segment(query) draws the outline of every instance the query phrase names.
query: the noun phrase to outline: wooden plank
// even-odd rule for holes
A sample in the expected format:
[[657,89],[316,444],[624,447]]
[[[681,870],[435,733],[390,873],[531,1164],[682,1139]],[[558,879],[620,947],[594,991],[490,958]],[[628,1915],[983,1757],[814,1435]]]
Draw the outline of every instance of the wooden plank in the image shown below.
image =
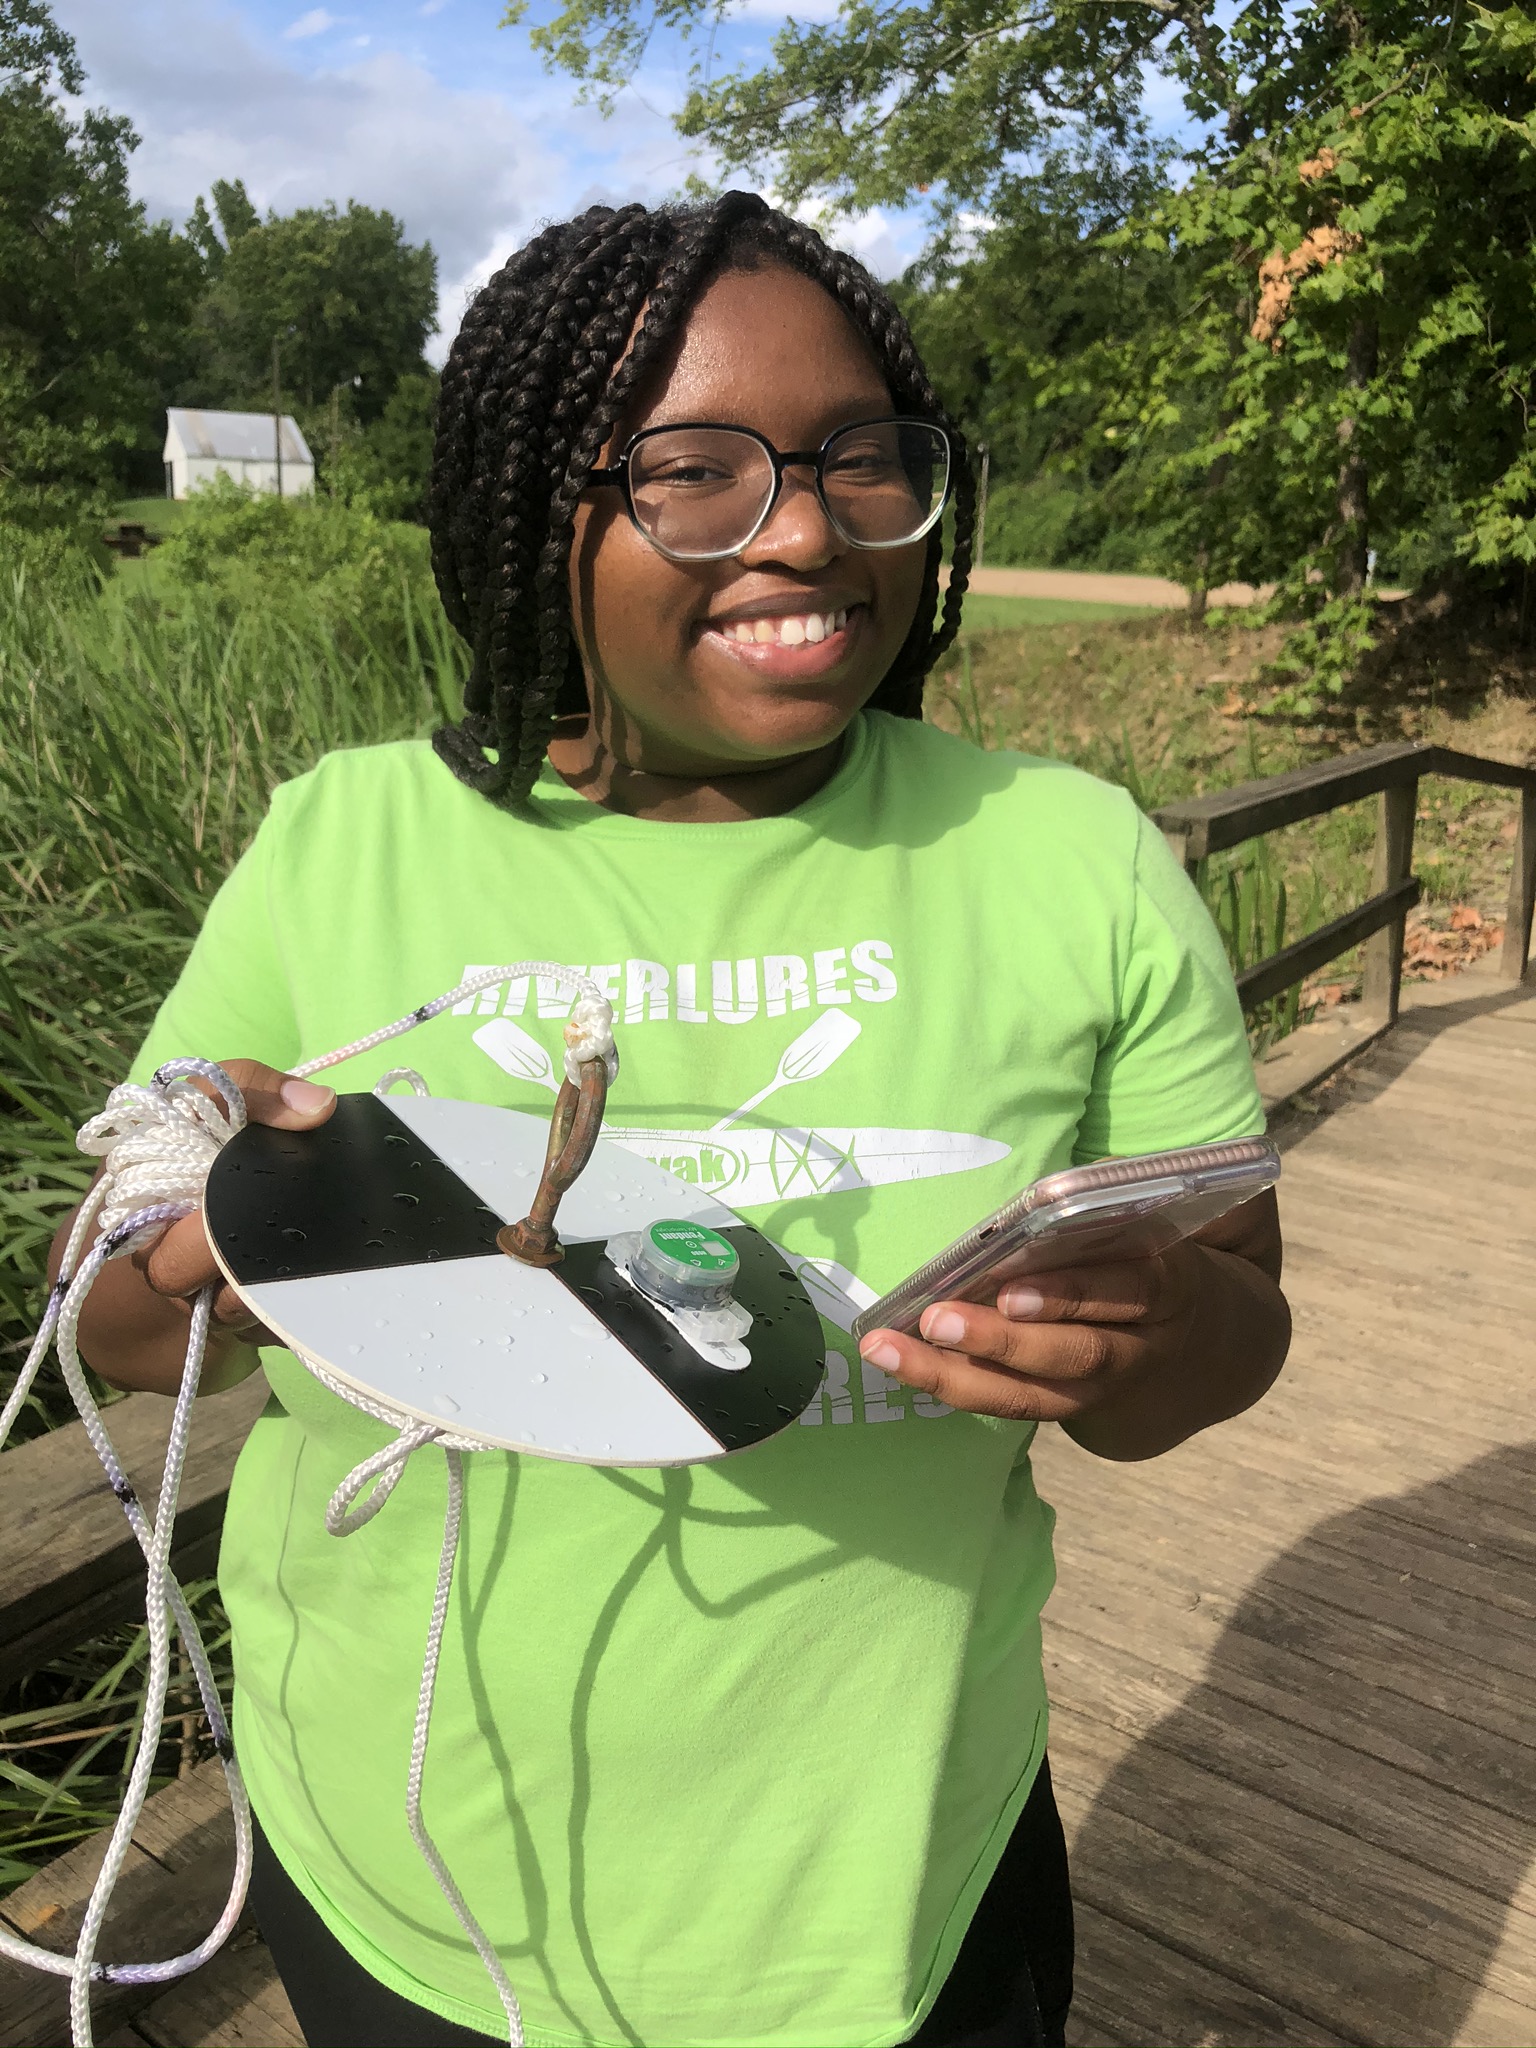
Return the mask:
[[1342,1739],[1340,1727],[1308,1727],[1286,1712],[1283,1694],[1265,1705],[1253,1698],[1240,1701],[1214,1684],[1190,1683],[1120,1643],[1105,1644],[1059,1623],[1048,1631],[1048,1666],[1053,1716],[1075,1723],[1082,1741],[1091,1747],[1095,1722],[1114,1733],[1103,1749],[1114,1762],[1128,1740],[1156,1744],[1249,1790],[1283,1801],[1312,1820],[1345,1828],[1364,1842],[1504,1905],[1531,1852],[1531,1824]]
[[1343,1586],[1329,1598],[1335,1573],[1331,1557],[1315,1561],[1275,1560],[1251,1583],[1234,1592],[1171,1548],[1150,1559],[1132,1542],[1099,1538],[1090,1557],[1099,1577],[1114,1579],[1096,1603],[1110,1610],[1121,1593],[1135,1588],[1144,1617],[1156,1616],[1160,1630],[1170,1610],[1200,1607],[1211,1621],[1291,1655],[1293,1682],[1299,1686],[1333,1683],[1374,1688],[1463,1721],[1527,1751],[1526,1768],[1536,1780],[1536,1723],[1530,1679],[1506,1669],[1472,1645],[1450,1616],[1439,1617],[1439,1628],[1406,1628],[1371,1612],[1371,1594]]
[[1511,879],[1506,909],[1505,933],[1500,964],[1501,975],[1508,981],[1521,982],[1527,977],[1532,934],[1533,908],[1536,904],[1536,788],[1522,791],[1520,813],[1513,853]]
[[1284,826],[1370,796],[1395,782],[1410,780],[1425,772],[1425,757],[1434,750],[1421,742],[1390,743],[1307,765],[1297,769],[1160,807],[1153,815],[1161,830],[1186,832],[1191,853],[1197,859]]
[[[1087,1800],[1075,1791],[1068,1774],[1058,1790],[1071,1837],[1074,1883],[1082,1900],[1225,1977],[1296,2012],[1317,2027],[1356,2042],[1420,2044],[1464,2040],[1472,2048],[1504,2048],[1531,2040],[1536,2013],[1338,1918],[1333,1897],[1299,1900],[1267,1883],[1262,1872],[1237,1862],[1217,1862],[1189,1834],[1199,1832],[1198,1815],[1179,1810],[1148,1787],[1148,1805],[1165,1827],[1126,1813],[1111,1799]],[[1477,2025],[1462,2031],[1475,2006]]]
[[1067,2039],[1078,2048],[1099,2044],[1135,2044],[1137,2048],[1188,2048],[1189,2043],[1307,2044],[1307,2048],[1330,2048],[1345,2038],[1320,2027],[1272,1999],[1175,1950],[1083,1899],[1076,1906],[1078,1947],[1077,1990]]
[[[1256,1876],[1265,1889],[1326,1913],[1343,1933],[1370,1937],[1436,1970],[1460,1976],[1469,1991],[1490,1991],[1536,2020],[1536,1975],[1529,1946],[1515,1941],[1512,1953],[1502,1945],[1508,1897],[1524,1867],[1509,1875],[1499,1898],[1436,1873],[1432,1884],[1416,1858],[1383,1851],[1323,1817],[1299,1811],[1286,1800],[1241,1784],[1163,1744],[1137,1744],[1093,1792],[1095,1812],[1109,1808],[1196,1848],[1206,1860]],[[1077,1716],[1059,1716],[1052,1732],[1053,1765],[1073,1784],[1093,1784],[1092,1747]],[[1536,1943],[1536,1921],[1524,1915],[1531,1937]]]
[[264,1942],[255,1928],[240,1931],[206,1967],[165,1992],[137,2016],[135,2024],[141,2039],[158,2048],[305,2048],[304,2040]]
[[1246,1010],[1279,994],[1390,924],[1399,925],[1420,898],[1420,884],[1411,876],[1374,895],[1353,910],[1331,920],[1295,942],[1238,974],[1235,978],[1240,1001]]
[[1135,1642],[1171,1689],[1201,1685],[1242,1711],[1255,1710],[1389,1765],[1415,1779],[1442,1786],[1456,1797],[1506,1816],[1528,1832],[1536,1827],[1536,1798],[1531,1797],[1529,1761],[1524,1749],[1442,1710],[1352,1681],[1351,1674],[1302,1666],[1284,1649],[1226,1626],[1214,1610],[1164,1611],[1149,1625],[1145,1590],[1134,1587],[1097,1602],[1080,1593],[1048,1609],[1047,1641],[1052,1647],[1065,1629],[1096,1649],[1082,1651],[1088,1659]]
[[[223,1769],[209,1763],[147,1802],[112,1900],[98,1954],[105,1961],[157,1961],[184,1952],[204,1938],[224,1908],[233,1867],[233,1836],[226,1803],[221,1826],[214,1803],[222,1796]],[[104,1832],[82,1843],[0,1901],[0,1918],[23,1937],[63,1953],[74,1943],[108,1840]],[[0,1959],[0,2048],[68,2048],[68,1980],[44,1975]],[[101,2033],[132,2019],[165,1987],[140,1985],[97,1985],[91,2006]]]
[[[80,1423],[76,1421],[0,1455],[0,1552],[8,1561],[0,1602],[0,1685],[6,1685],[78,1641],[143,1612],[143,1559]],[[233,1389],[199,1402],[181,1490],[173,1564],[180,1577],[204,1576],[213,1570],[229,1480],[236,1456],[269,1394],[260,1373]],[[134,1394],[105,1411],[109,1431],[129,1474],[150,1498],[158,1484],[172,1404],[155,1394]]]
[[1427,774],[1523,790],[1536,788],[1536,771],[1419,742],[1399,742],[1365,749],[1158,808],[1152,815],[1165,834],[1184,834],[1192,859],[1228,848],[1249,838],[1351,803]]
[[[1412,879],[1412,851],[1419,784],[1415,780],[1383,790],[1378,799],[1378,824],[1373,861],[1373,889],[1382,895],[1405,886]],[[1391,1025],[1397,1021],[1405,934],[1406,904],[1403,911],[1368,939],[1363,956],[1362,1005],[1368,1013]],[[1419,900],[1415,884],[1413,903]]]

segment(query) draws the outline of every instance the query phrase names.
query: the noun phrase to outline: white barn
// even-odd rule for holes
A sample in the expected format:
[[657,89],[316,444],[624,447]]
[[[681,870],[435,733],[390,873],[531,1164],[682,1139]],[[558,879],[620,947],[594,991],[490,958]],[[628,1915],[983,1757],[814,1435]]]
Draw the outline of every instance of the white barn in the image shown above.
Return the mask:
[[[163,452],[167,496],[180,500],[221,473],[264,493],[278,490],[278,444],[275,415],[268,413],[217,411],[168,407],[166,437]],[[281,419],[281,494],[286,497],[314,492],[314,459],[292,415]]]

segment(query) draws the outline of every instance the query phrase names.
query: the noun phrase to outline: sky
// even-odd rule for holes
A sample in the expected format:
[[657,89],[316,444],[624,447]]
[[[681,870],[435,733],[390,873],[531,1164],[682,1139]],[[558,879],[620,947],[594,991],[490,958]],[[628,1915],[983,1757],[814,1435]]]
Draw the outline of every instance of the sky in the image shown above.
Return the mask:
[[[545,220],[562,218],[590,203],[660,199],[680,187],[693,161],[669,122],[685,84],[676,56],[652,64],[609,119],[576,104],[570,80],[547,73],[520,30],[499,29],[502,0],[368,0],[366,5],[305,6],[301,0],[52,0],[56,19],[74,36],[87,74],[86,100],[130,117],[142,140],[130,163],[133,189],[152,217],[180,222],[216,178],[241,178],[261,211],[351,199],[395,213],[411,241],[430,241],[440,260],[439,332],[428,354],[441,361],[469,293]],[[837,237],[882,276],[894,275],[917,254],[923,240],[921,217],[878,213],[840,224]],[[766,55],[768,38],[783,16],[781,0],[747,0],[719,48],[726,61]],[[834,0],[797,0],[797,13],[831,15]]]

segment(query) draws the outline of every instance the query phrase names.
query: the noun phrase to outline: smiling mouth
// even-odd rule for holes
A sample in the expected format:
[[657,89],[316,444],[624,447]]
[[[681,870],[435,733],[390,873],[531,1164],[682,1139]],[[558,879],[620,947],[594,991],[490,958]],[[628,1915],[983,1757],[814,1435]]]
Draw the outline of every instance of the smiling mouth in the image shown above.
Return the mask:
[[850,611],[845,608],[832,611],[738,618],[709,629],[735,644],[794,647],[819,644],[846,630]]

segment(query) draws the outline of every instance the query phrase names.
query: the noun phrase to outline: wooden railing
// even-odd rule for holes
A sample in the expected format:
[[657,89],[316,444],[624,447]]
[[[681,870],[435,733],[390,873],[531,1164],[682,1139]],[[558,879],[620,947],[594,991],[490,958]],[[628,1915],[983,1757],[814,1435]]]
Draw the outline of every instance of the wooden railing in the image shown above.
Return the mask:
[[1398,1011],[1407,915],[1420,900],[1420,884],[1413,872],[1413,839],[1420,778],[1435,775],[1511,788],[1521,795],[1500,965],[1505,978],[1518,982],[1526,976],[1536,890],[1536,771],[1423,743],[1386,744],[1158,809],[1154,817],[1188,872],[1194,874],[1207,857],[1266,833],[1376,794],[1379,800],[1371,895],[1357,907],[1237,974],[1237,985],[1244,1008],[1252,1008],[1294,985],[1354,946],[1365,943],[1362,1010],[1377,1034],[1394,1024]]

